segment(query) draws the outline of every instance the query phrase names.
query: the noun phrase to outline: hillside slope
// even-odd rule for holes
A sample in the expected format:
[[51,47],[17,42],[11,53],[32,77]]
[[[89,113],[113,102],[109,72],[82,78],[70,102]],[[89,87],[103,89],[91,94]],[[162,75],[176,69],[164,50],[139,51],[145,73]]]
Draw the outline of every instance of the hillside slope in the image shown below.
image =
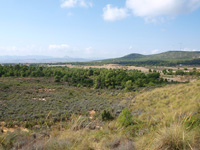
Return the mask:
[[145,92],[143,92],[135,97],[134,101],[131,105],[131,110],[136,112],[140,110],[142,110],[141,115],[137,116],[143,120],[145,120],[150,117],[148,116],[153,116],[158,122],[165,117],[168,116],[172,115],[179,112],[184,113],[196,113],[199,111],[200,107],[199,108],[200,100],[200,80],[197,80],[190,83],[184,84],[172,85],[168,85],[162,88],[157,88],[151,91]]
[[170,52],[166,52],[158,54],[148,56],[149,59],[160,59],[164,60],[164,59],[168,60],[169,58],[169,60],[174,59],[195,59],[200,58],[200,53],[199,51],[193,52],[188,52],[184,51],[186,52],[180,51],[168,51]]
[[145,58],[146,56],[141,54],[133,53],[134,54],[130,54],[123,57],[117,59],[126,59],[124,60],[128,59],[132,59]]
[[[124,149],[133,150],[160,150],[165,149],[190,150],[192,145],[193,149],[200,149],[199,141],[200,133],[196,128],[190,128],[194,125],[191,124],[186,128],[187,121],[191,122],[190,121],[194,113],[195,114],[199,114],[200,94],[200,80],[194,82],[186,84],[173,85],[169,85],[165,87],[154,89],[150,91],[142,92],[138,93],[136,97],[132,100],[130,108],[134,123],[126,128],[118,128],[118,124],[117,120],[107,122],[102,126],[100,130],[90,130],[84,129],[76,131],[76,132],[71,129],[65,131],[60,133],[56,139],[58,142],[61,138],[63,140],[76,141],[76,149],[80,149],[80,147],[84,147],[84,149],[88,149],[107,150],[111,149],[114,150]],[[186,120],[188,115],[190,119]],[[196,122],[193,119],[192,123]]]
[[134,54],[130,54],[125,56],[121,58],[118,58],[118,60],[123,59],[123,60],[126,59],[133,59],[137,60],[141,59],[150,60],[172,60],[189,59],[196,59],[200,58],[200,51],[193,52],[181,51],[167,51],[169,52],[165,52],[158,54],[148,55]]
[[[200,149],[200,142],[199,144],[200,136],[200,79],[193,82],[182,84],[173,84],[163,87],[149,90],[145,89],[139,92],[125,92],[126,98],[121,97],[121,93],[116,94],[115,97],[120,97],[122,98],[120,104],[127,102],[130,102],[129,109],[125,115],[124,113],[124,121],[131,121],[131,123],[124,127],[119,126],[119,117],[112,120],[101,121],[97,114],[91,117],[86,115],[74,115],[66,122],[63,120],[63,127],[60,125],[62,122],[59,122],[57,126],[53,126],[50,130],[33,132],[33,133],[20,132],[4,135],[0,133],[0,149],[6,149],[4,148],[11,149],[13,145],[17,148],[32,149],[65,150],[183,150]],[[104,93],[97,93],[98,96],[106,94]],[[111,95],[107,95],[109,99],[113,97]],[[136,97],[132,98],[135,95],[136,93]]]
[[[189,51],[167,51],[169,52],[164,52],[159,54],[149,55],[134,54],[130,54],[120,58],[110,59],[100,61],[100,64],[106,64],[113,63],[111,64],[129,65],[133,65],[140,66],[151,65],[170,66],[174,66],[182,64],[185,65],[200,65],[200,51],[191,52]],[[99,63],[97,62],[96,62],[97,64]]]

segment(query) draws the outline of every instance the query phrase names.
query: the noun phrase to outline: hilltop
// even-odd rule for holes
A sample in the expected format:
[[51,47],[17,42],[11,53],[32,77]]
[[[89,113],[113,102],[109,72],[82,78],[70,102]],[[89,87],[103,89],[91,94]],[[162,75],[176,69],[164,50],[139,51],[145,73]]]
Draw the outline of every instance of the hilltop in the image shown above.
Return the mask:
[[196,59],[200,58],[200,51],[191,52],[187,51],[167,51],[169,52],[165,52],[158,54],[151,55],[147,55],[135,54],[137,53],[127,55],[121,58],[118,59],[133,59],[131,60],[136,59],[145,58],[147,60],[173,60],[188,59]]
[[[144,55],[136,53],[133,53],[122,57],[116,58],[107,59],[85,62],[79,62],[63,63],[62,64],[84,65],[91,65],[89,66],[96,65],[115,64],[129,66],[177,66],[181,65],[194,66],[199,66],[200,64],[200,51],[168,51],[163,53],[148,55]],[[57,63],[57,64],[61,64],[61,63]]]
[[118,58],[102,60],[103,61],[97,62],[94,61],[91,63],[96,64],[110,64],[108,63],[123,65],[130,65],[143,66],[147,65],[168,66],[176,66],[181,64],[184,65],[200,65],[200,51],[196,51],[192,52],[188,51],[167,51],[169,52],[165,52],[158,54],[148,55],[144,55],[135,53],[131,54]]

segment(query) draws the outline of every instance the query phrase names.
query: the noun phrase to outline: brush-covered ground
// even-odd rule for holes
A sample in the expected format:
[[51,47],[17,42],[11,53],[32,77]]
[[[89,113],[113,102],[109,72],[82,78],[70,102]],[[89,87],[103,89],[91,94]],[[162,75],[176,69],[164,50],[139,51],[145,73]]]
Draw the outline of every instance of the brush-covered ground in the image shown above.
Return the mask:
[[143,88],[137,91],[128,92],[124,90],[108,89],[98,89],[78,87],[71,87],[64,83],[55,83],[53,79],[47,78],[0,78],[0,124],[1,128],[0,137],[0,149],[43,150],[200,150],[200,79],[189,83],[173,84],[164,86]]

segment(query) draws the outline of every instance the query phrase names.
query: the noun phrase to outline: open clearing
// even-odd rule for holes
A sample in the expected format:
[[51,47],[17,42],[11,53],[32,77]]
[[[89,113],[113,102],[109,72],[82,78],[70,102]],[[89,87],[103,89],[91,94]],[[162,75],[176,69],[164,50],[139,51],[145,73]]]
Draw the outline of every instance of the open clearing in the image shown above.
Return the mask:
[[99,66],[101,65],[97,66],[99,65],[94,66],[80,65],[64,64],[60,64],[62,65],[46,65],[49,67],[62,67],[75,68],[86,69],[93,68],[97,68],[101,69],[99,68],[112,69],[123,69],[132,70],[136,69],[137,70],[141,70],[143,72],[147,72],[145,73],[149,72],[149,69],[156,70],[156,71],[160,71],[160,72],[164,69],[171,69],[175,71],[179,69],[183,70],[187,68],[188,71],[193,70],[193,68],[197,68],[195,69],[200,70],[200,67],[192,66],[180,66],[174,67],[158,66],[147,66],[143,67],[135,66],[125,66],[114,64],[110,64]]
[[145,67],[129,66],[122,66],[114,64],[110,64],[99,66],[89,66],[75,65],[67,64],[65,65],[46,65],[49,67],[62,67],[77,68],[86,69],[93,68],[97,68],[101,69],[99,68],[112,69],[123,69],[134,70],[132,69],[141,70],[143,72],[148,72],[149,70],[149,69]]

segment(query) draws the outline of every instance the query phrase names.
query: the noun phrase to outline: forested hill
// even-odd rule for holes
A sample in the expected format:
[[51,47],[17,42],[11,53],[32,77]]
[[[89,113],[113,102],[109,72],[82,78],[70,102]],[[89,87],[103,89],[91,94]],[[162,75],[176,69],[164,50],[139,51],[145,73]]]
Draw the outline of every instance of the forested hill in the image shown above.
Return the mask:
[[123,57],[117,59],[134,59],[145,58],[146,56],[141,54],[133,53],[128,55],[127,55]]
[[129,65],[143,66],[146,65],[153,65],[170,66],[174,66],[182,64],[183,65],[200,65],[200,51],[167,51],[169,52],[164,52],[159,54],[147,55],[137,54],[135,53],[127,55],[123,57],[111,59],[104,60],[96,62],[95,61],[90,64],[106,64],[113,63],[111,64]]
[[134,53],[135,54],[130,54],[118,59],[130,59],[128,60],[133,59],[138,59],[155,60],[172,60],[189,59],[196,59],[200,58],[200,51],[189,52],[187,51],[167,51],[169,52],[159,53],[161,54],[147,55],[136,54]]

